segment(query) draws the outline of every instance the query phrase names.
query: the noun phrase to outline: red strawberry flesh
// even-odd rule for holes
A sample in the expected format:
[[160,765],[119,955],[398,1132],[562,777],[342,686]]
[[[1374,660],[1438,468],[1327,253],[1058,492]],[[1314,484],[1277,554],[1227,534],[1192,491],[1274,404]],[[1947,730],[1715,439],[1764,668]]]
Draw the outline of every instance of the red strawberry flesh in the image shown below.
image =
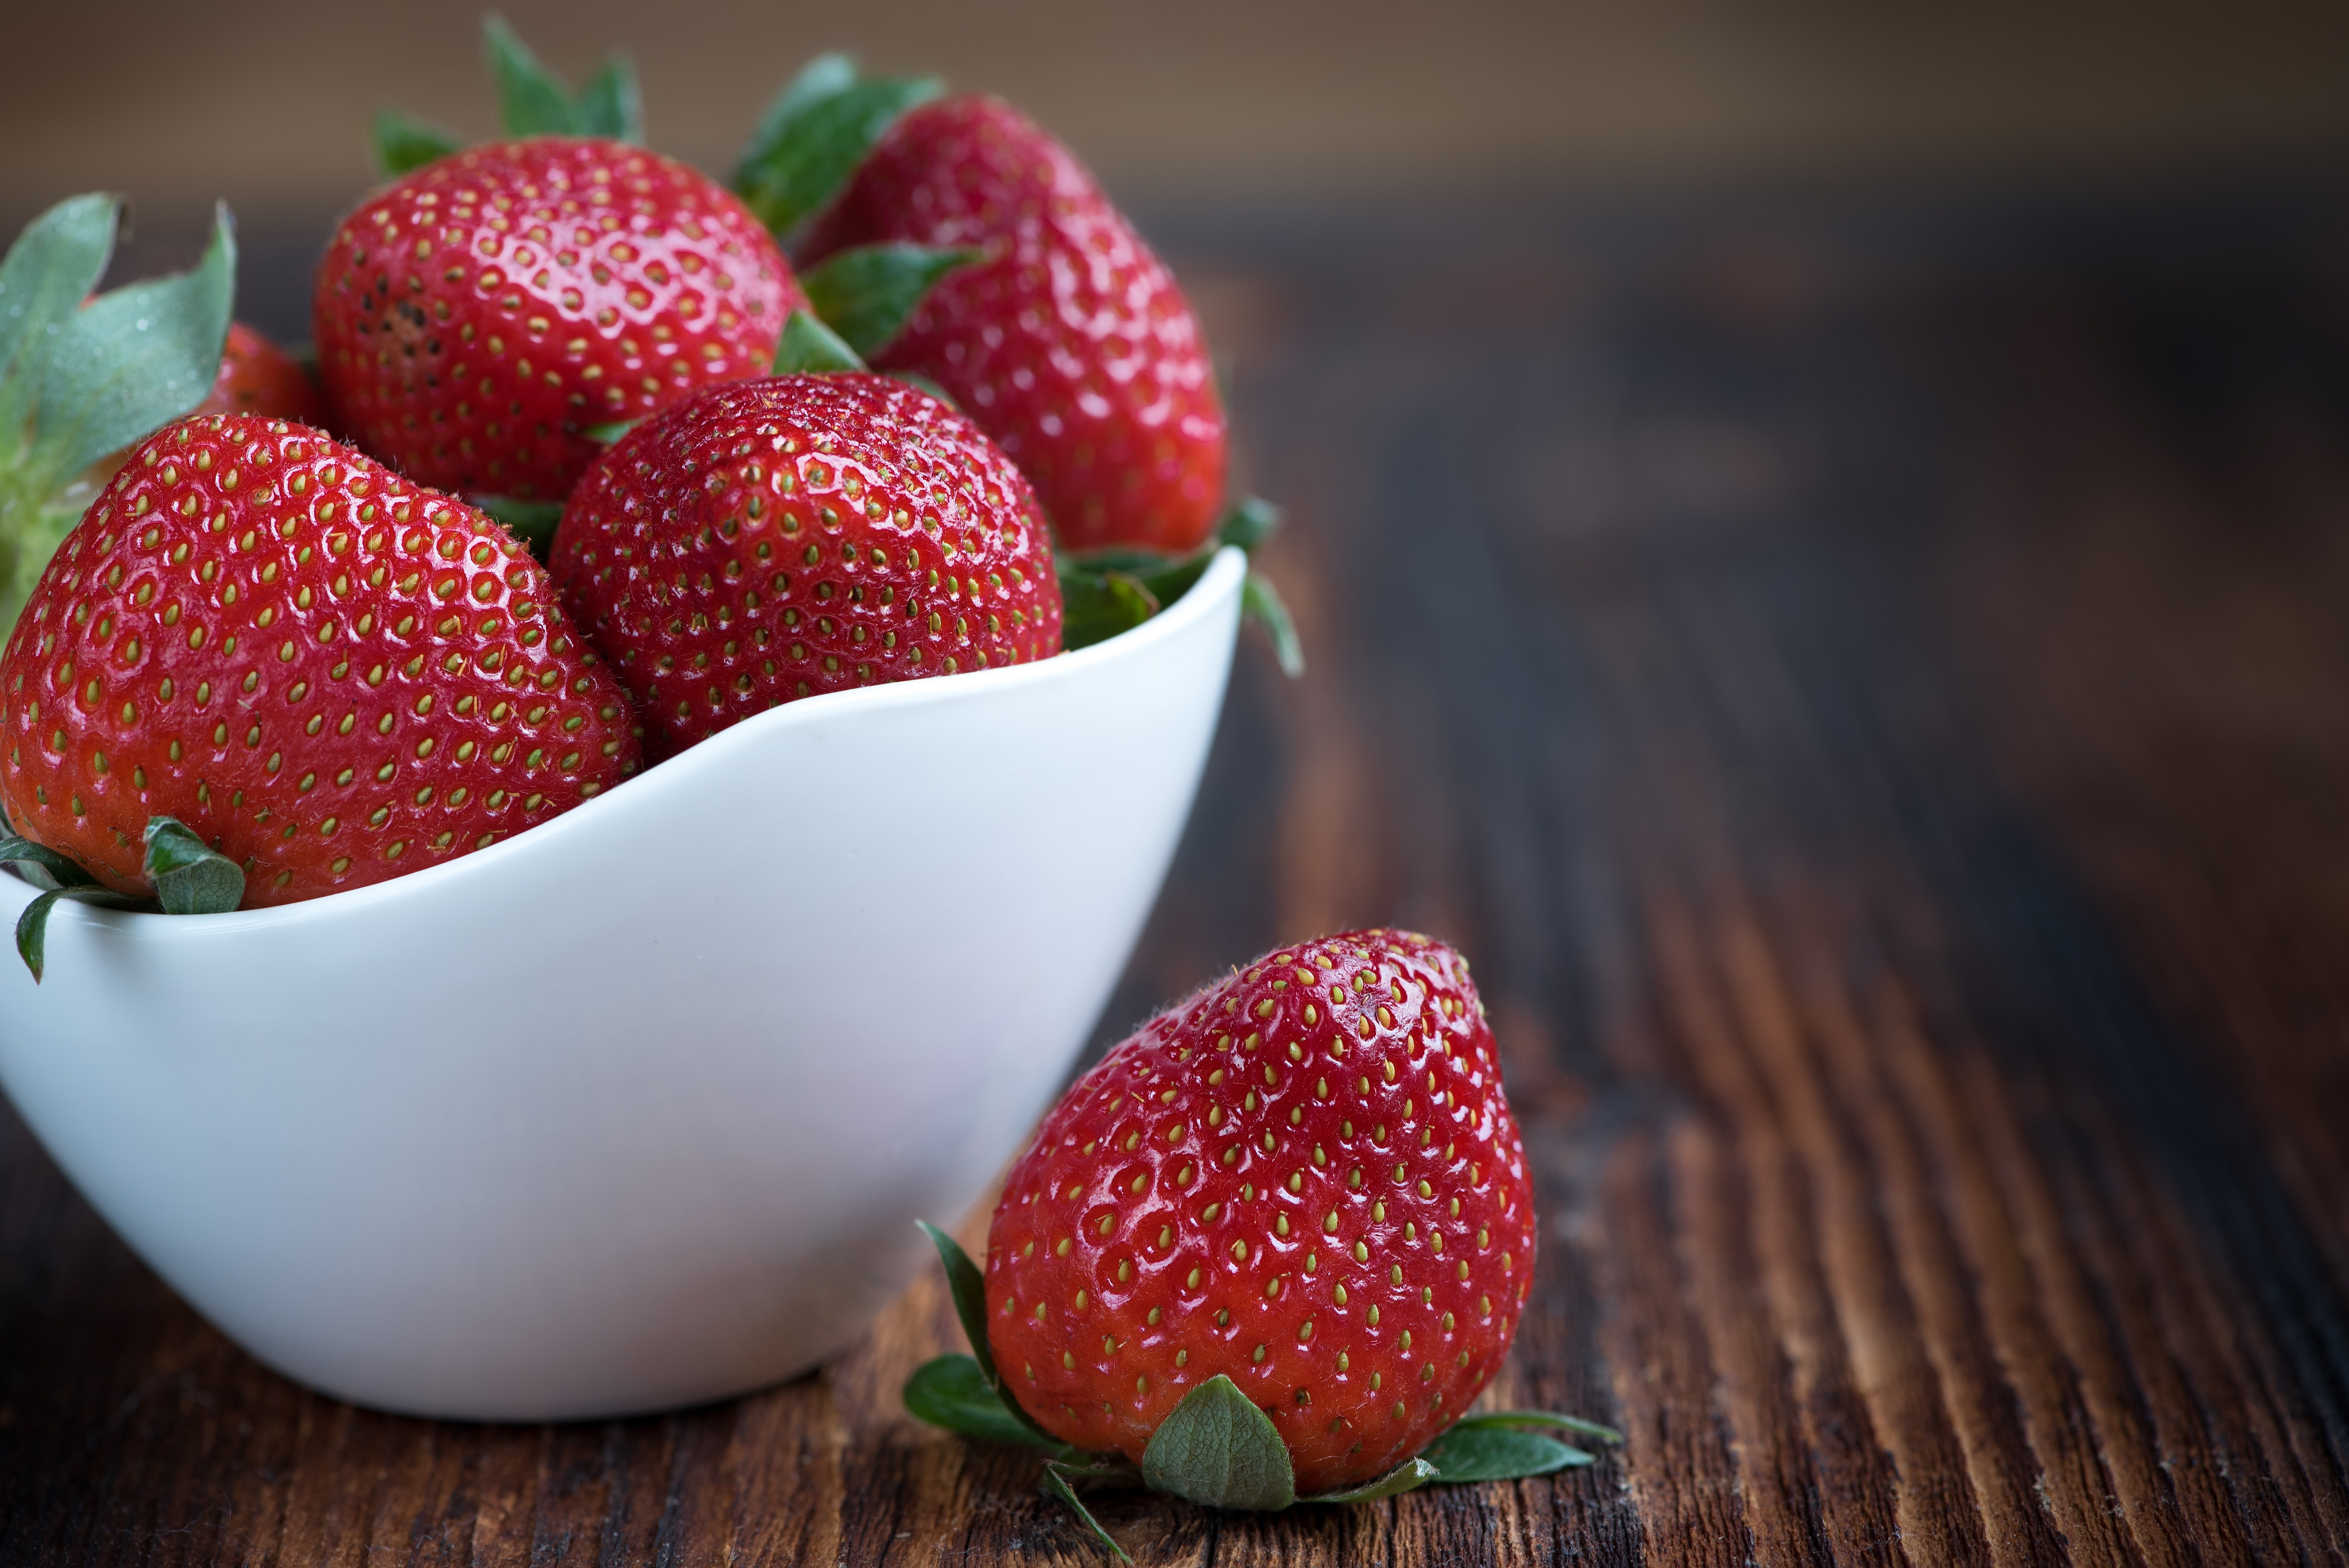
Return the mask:
[[321,427],[325,419],[323,397],[315,380],[293,356],[260,332],[242,322],[233,322],[227,335],[219,374],[211,394],[191,414],[245,414]]
[[489,520],[305,427],[246,416],[208,416],[171,425],[140,445],[54,555],[0,657],[0,800],[18,831],[74,858],[110,888],[145,893],[142,830],[152,815],[172,815],[247,869],[246,907],[283,903],[369,883],[470,852],[565,810],[627,776],[640,752],[622,692],[560,613],[545,572]]
[[1048,535],[1024,478],[972,423],[930,396],[888,376],[852,374],[778,377],[709,388],[629,433],[595,465],[568,502],[549,560],[568,607],[640,701],[656,753],[665,755],[774,705],[824,692],[1047,658],[1061,649],[1061,603]]
[[1196,320],[1175,279],[1068,150],[1004,101],[960,95],[911,109],[888,130],[812,228],[802,253],[811,263],[847,246],[895,241],[982,250],[984,258],[946,275],[899,333],[871,357],[877,368],[916,370],[940,384],[1029,475],[1064,546],[1080,551],[1120,544],[1180,553],[1199,544],[1213,528],[1224,499],[1226,419]]
[[623,142],[543,136],[477,147],[428,165],[372,197],[342,222],[320,266],[314,308],[320,367],[338,423],[363,448],[421,482],[450,490],[559,501],[597,452],[591,428],[641,418],[709,382],[765,374],[788,314],[806,302],[773,241],[731,193],[691,168]]
[[1220,1372],[1269,1414],[1289,1449],[1300,1495],[1335,1490],[1386,1473],[1464,1413],[1506,1355],[1532,1273],[1534,1211],[1517,1128],[1500,1088],[1495,1046],[1464,961],[1448,946],[1406,933],[1363,930],[1277,951],[1146,1023],[1071,1088],[1009,1175],[991,1226],[986,1271],[989,1347],[1013,1395],[1040,1423],[1069,1443],[1140,1460],[1153,1431],[1185,1396]]

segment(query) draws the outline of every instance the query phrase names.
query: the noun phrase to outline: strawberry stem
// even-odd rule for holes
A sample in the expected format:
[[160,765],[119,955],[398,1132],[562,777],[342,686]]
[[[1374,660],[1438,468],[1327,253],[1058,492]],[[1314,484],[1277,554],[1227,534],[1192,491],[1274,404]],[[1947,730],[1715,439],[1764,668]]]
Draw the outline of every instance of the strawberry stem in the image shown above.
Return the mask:
[[776,376],[797,374],[820,374],[864,371],[867,367],[862,357],[829,326],[806,310],[792,311],[781,335],[771,368]]
[[17,950],[37,985],[44,975],[46,926],[57,902],[68,900],[107,908],[173,914],[220,913],[235,910],[242,901],[245,880],[243,870],[172,817],[151,817],[145,830],[145,873],[157,887],[158,898],[147,898],[102,887],[86,869],[60,852],[16,834],[0,835],[0,864],[12,865],[22,878],[44,892],[23,909],[14,930]]
[[859,79],[852,57],[828,53],[811,61],[768,107],[739,163],[731,184],[752,211],[784,245],[831,198],[869,150],[905,111],[941,95],[944,87],[936,77]]

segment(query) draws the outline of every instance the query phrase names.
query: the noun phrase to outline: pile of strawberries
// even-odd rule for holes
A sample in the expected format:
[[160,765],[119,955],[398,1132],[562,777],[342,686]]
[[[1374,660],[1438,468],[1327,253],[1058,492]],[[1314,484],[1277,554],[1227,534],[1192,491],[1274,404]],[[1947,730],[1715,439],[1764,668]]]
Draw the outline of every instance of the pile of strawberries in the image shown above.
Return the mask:
[[[1009,104],[909,79],[863,80],[841,57],[820,58],[771,108],[730,188],[642,146],[633,84],[617,63],[575,95],[492,17],[489,35],[509,136],[475,148],[396,115],[378,123],[378,156],[391,179],[338,223],[316,276],[316,377],[245,326],[226,327],[225,293],[190,294],[185,336],[219,371],[202,406],[132,446],[61,541],[37,539],[40,504],[16,505],[0,451],[0,531],[19,542],[15,627],[0,662],[0,802],[17,834],[0,853],[72,898],[155,894],[150,828],[174,821],[242,872],[244,908],[309,899],[465,855],[568,809],[736,721],[802,696],[1047,658],[1154,611],[1152,571],[1195,573],[1224,511],[1226,421],[1196,322],[1174,280],[1072,156]],[[38,222],[8,256],[13,284],[46,267],[66,321],[96,282],[55,263],[71,202]],[[0,405],[15,379],[31,386],[37,439],[73,371],[0,346]],[[1116,552],[1113,573],[1071,562],[1069,617],[1054,550]]]

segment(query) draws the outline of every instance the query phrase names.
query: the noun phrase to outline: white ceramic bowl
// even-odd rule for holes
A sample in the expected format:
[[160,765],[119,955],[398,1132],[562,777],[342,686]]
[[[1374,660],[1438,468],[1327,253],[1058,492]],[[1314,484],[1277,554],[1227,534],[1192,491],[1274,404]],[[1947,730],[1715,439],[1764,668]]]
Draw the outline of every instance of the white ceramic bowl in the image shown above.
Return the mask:
[[[413,876],[289,907],[193,918],[57,909],[38,987],[10,952],[0,964],[0,1082],[50,1153],[135,1251],[226,1335],[287,1376],[365,1405],[433,1416],[530,1420],[626,1414],[720,1398],[793,1376],[846,1343],[909,1277],[924,1249],[912,1222],[966,1212],[1045,1106],[1088,1036],[1155,897],[1194,797],[1228,676],[1245,561],[1226,549],[1190,593],[1141,629],[1042,663],[827,696],[766,712],[523,836]],[[0,920],[11,924],[33,891],[0,875]]]

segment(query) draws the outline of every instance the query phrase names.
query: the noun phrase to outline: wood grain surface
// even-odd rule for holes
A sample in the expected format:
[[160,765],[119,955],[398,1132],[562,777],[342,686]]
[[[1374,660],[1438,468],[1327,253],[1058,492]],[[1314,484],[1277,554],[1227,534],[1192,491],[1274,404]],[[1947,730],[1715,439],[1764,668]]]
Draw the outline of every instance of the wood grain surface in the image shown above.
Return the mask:
[[[1244,658],[1195,818],[1110,1026],[1278,941],[1374,922],[1441,933],[1472,954],[1495,1022],[1545,1208],[1538,1283],[1499,1398],[1609,1418],[1630,1439],[1595,1470],[1258,1518],[1139,1498],[1106,1501],[1102,1517],[1142,1563],[2324,1563],[2349,1554],[2349,201],[2308,191],[2139,202],[1501,204],[1422,214],[1210,213],[1164,227],[1233,367],[1247,482],[1292,509],[1274,557],[1314,664],[1295,686]],[[741,1401],[654,1419],[530,1429],[433,1424],[357,1411],[281,1381],[212,1332],[115,1241],[14,1119],[0,1111],[0,1563],[1094,1563],[1025,1453],[969,1444],[908,1421],[895,1396],[913,1366],[958,1339],[936,1281],[920,1282],[833,1367]]]

